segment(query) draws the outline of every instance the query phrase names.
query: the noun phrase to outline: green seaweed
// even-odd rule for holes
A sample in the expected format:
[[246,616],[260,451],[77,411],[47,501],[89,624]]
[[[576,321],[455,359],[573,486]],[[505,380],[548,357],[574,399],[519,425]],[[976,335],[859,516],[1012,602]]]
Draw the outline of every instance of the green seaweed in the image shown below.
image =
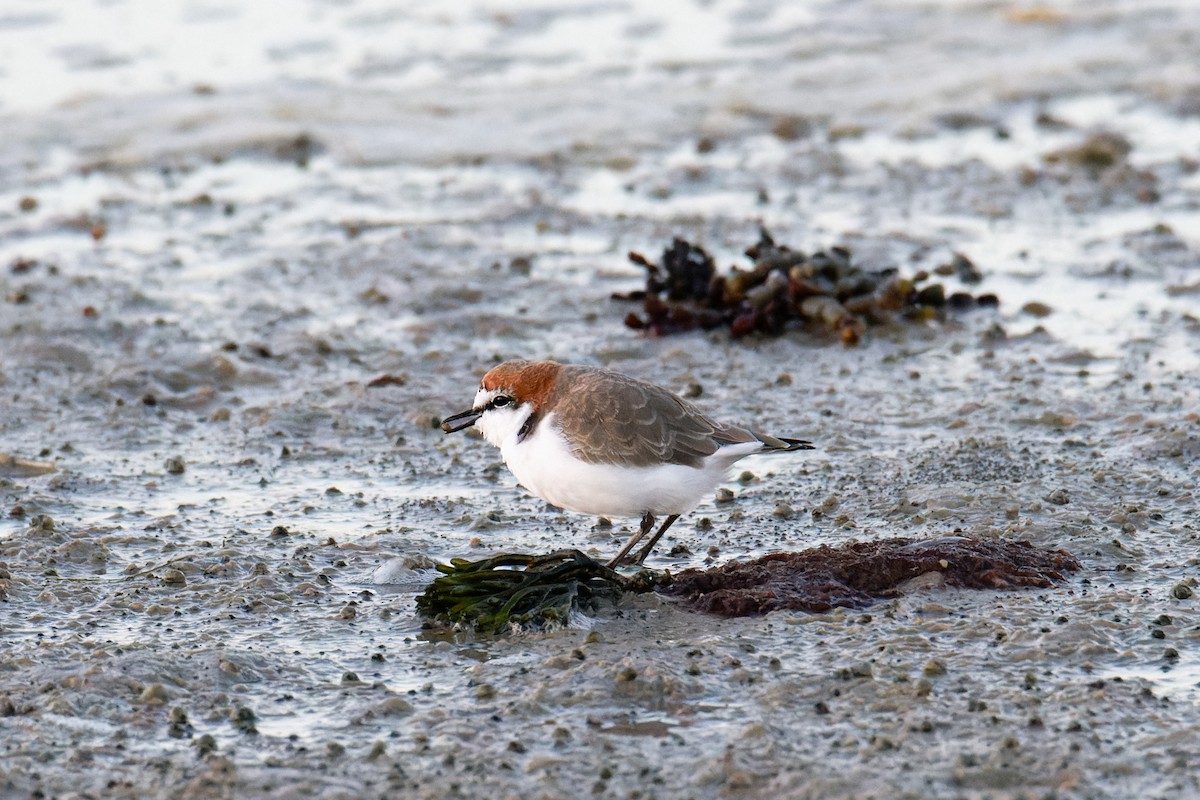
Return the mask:
[[628,577],[576,550],[564,550],[544,555],[504,553],[482,560],[452,559],[450,563],[435,565],[442,575],[434,579],[417,599],[417,611],[427,618],[449,624],[469,626],[480,632],[495,633],[516,628],[537,628],[565,624],[573,609],[594,608],[600,599],[616,600],[623,592],[644,592],[653,588],[654,580],[646,570]]

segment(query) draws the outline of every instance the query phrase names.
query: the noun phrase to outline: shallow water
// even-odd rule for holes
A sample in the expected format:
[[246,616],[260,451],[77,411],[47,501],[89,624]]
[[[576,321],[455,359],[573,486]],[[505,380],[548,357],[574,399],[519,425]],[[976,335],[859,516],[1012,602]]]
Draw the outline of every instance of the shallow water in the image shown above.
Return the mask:
[[[1174,596],[1194,584],[1200,412],[1200,126],[1190,3],[1058,3],[1053,9],[966,2],[590,4],[586,5],[301,3],[285,17],[261,8],[128,2],[39,4],[0,14],[0,510],[0,795],[211,796],[537,796],[748,797],[1177,797],[1200,792],[1192,765],[1200,757],[1196,599]],[[468,403],[482,370],[516,355],[610,365],[679,390],[697,382],[713,415],[815,440],[818,452],[749,462],[732,504],[707,503],[675,525],[652,566],[675,569],[853,539],[974,533],[1069,549],[1085,566],[1060,588],[1027,592],[927,590],[866,610],[715,621],[642,596],[561,631],[490,639],[424,629],[412,606],[436,559],[571,545],[611,555],[632,526],[557,512],[523,493],[480,439],[442,436],[434,422]],[[644,340],[620,324],[629,307],[608,297],[642,284],[628,250],[654,257],[677,234],[703,243],[723,267],[741,263],[761,224],[801,250],[846,244],[863,263],[916,271],[968,254],[1002,306],[935,325],[874,332],[852,350],[797,330],[780,339],[731,343],[721,332]],[[1101,130],[1124,137],[1131,149],[1111,167],[1048,159]]]

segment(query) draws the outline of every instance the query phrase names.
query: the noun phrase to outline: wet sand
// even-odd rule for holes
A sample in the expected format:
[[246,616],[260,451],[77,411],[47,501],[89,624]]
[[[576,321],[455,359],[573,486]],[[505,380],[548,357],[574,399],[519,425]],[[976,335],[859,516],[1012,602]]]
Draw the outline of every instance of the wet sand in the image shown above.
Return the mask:
[[[1185,2],[1030,7],[974,3],[765,4],[753,10],[681,3],[646,13],[603,4],[570,10],[307,5],[272,29],[252,12],[195,7],[123,32],[138,4],[115,8],[103,24],[70,4],[0,20],[8,55],[0,91],[0,573],[0,797],[750,797],[1177,798],[1200,793],[1196,479],[1200,456],[1200,72],[1194,59],[1195,14]],[[559,513],[522,491],[478,437],[442,437],[435,421],[465,405],[485,368],[516,355],[607,365],[684,391],[715,416],[814,441],[814,453],[746,461],[731,502],[707,502],[672,528],[650,566],[675,571],[825,544],[965,533],[1069,550],[1083,566],[1055,588],[991,592],[930,586],[866,609],[721,620],[645,595],[557,631],[488,638],[424,627],[413,606],[435,560],[576,546],[599,558],[614,553],[635,522]],[[870,331],[856,348],[807,331],[734,342],[722,331],[645,339],[621,324],[630,307],[609,298],[643,283],[627,251],[655,254],[677,234],[705,245],[722,269],[741,264],[761,225],[797,248],[847,246],[866,264],[933,270],[961,251],[979,267],[999,309]],[[20,80],[30,69],[46,78],[41,97]],[[202,32],[211,45],[200,54],[184,45]]]

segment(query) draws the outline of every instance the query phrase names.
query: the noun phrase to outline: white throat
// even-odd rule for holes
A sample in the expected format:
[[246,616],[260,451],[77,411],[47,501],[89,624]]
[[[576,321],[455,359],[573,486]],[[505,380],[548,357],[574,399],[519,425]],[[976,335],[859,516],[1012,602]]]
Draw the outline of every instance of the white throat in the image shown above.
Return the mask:
[[[513,404],[488,410],[480,417],[475,426],[489,443],[502,450],[516,445],[521,428],[533,413],[533,404],[527,403]],[[478,408],[486,406],[499,392],[495,390],[487,391],[480,389],[476,396],[473,407]]]

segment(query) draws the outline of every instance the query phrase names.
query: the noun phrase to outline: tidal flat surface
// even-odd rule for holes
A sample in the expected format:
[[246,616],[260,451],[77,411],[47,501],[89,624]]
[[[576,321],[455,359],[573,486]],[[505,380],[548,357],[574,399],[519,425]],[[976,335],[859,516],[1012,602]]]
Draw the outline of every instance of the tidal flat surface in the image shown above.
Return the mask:
[[[624,4],[297,2],[285,13],[267,4],[61,2],[18,4],[0,14],[0,641],[0,797],[88,797],[1173,798],[1200,794],[1200,615],[1196,614],[1200,422],[1200,21],[1189,2],[665,2],[641,9]],[[828,543],[968,533],[1069,550],[1083,566],[1053,589],[995,592],[928,587],[868,609],[721,621],[645,595],[556,631],[491,638],[424,627],[413,605],[436,560],[576,546],[600,558],[615,551],[636,522],[560,513],[524,493],[478,437],[443,437],[435,421],[466,406],[489,365],[517,356],[606,365],[691,394],[712,415],[815,441],[816,452],[746,461],[730,502],[707,502],[674,526],[650,566],[673,571]],[[724,331],[645,339],[621,324],[631,307],[610,297],[643,284],[628,250],[654,257],[678,235],[704,245],[722,269],[742,264],[762,225],[796,249],[848,246],[860,262],[915,272],[967,255],[984,276],[967,290],[998,295],[999,309],[871,330],[855,348],[809,330],[732,342]]]

